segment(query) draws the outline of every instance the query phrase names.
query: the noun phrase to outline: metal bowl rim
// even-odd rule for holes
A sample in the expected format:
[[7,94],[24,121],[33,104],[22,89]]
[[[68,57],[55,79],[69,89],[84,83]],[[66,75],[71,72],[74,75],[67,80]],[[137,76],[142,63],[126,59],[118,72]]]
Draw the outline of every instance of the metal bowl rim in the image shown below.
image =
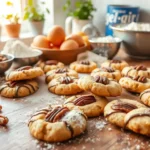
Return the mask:
[[11,58],[7,60],[0,62],[0,64],[1,64],[13,61],[15,57],[13,56],[15,55],[10,54],[6,54],[0,53],[7,56],[10,56]]

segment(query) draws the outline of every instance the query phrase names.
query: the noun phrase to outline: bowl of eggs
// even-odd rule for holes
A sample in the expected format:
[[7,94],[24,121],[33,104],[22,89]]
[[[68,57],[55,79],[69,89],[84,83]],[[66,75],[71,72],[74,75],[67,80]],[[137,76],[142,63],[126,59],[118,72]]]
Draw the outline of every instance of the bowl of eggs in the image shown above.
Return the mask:
[[65,35],[65,32],[61,26],[56,25],[52,27],[48,33],[47,36],[41,35],[36,36],[33,40],[32,45],[31,43],[31,48],[40,50],[43,52],[42,57],[43,60],[47,60],[51,59],[60,61],[66,64],[70,64],[71,62],[76,61],[78,54],[79,54],[88,50],[88,39],[84,33],[73,34],[68,36]]

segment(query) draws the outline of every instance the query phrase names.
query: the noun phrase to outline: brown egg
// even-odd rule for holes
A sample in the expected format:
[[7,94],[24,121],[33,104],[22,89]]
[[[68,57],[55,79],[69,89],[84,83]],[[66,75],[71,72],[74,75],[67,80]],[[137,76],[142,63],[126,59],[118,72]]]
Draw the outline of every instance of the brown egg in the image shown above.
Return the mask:
[[42,35],[40,35],[36,36],[33,40],[33,43],[32,44],[37,47],[46,48],[50,48],[50,43],[48,39],[47,40],[46,36]]
[[79,47],[78,43],[76,41],[72,40],[66,40],[68,41],[64,41],[60,47],[60,50],[69,50],[78,49]]
[[54,44],[52,45],[59,46],[63,43],[63,42],[65,39],[65,34],[64,30],[61,26],[55,25],[56,26],[52,27],[48,33],[47,37],[50,42]]
[[84,46],[84,40],[81,38],[83,37],[77,34],[75,34],[68,36],[66,39],[66,40],[71,39],[77,42],[79,46],[80,47]]

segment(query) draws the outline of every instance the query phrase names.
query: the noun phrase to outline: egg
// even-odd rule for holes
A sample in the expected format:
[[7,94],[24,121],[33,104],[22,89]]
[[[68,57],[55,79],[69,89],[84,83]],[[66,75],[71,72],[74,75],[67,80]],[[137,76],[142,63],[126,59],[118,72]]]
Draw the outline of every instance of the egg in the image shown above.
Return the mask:
[[83,36],[81,36],[77,34],[73,34],[69,36],[66,38],[66,40],[71,39],[77,42],[79,46],[80,47],[84,46],[84,41],[82,37]]
[[88,49],[91,49],[91,45],[89,41],[88,36],[84,36],[82,37],[84,41],[84,42]]
[[46,48],[50,48],[50,41],[46,38],[47,37],[43,35],[39,35],[37,36],[33,39],[33,43],[32,44],[37,47]]
[[78,43],[76,41],[69,39],[71,40],[68,40],[64,41],[60,47],[60,50],[69,50],[78,49],[79,47]]
[[54,45],[56,46],[60,46],[63,42],[65,39],[65,34],[64,30],[61,26],[55,25],[56,26],[52,27],[48,33],[47,37],[50,42]]

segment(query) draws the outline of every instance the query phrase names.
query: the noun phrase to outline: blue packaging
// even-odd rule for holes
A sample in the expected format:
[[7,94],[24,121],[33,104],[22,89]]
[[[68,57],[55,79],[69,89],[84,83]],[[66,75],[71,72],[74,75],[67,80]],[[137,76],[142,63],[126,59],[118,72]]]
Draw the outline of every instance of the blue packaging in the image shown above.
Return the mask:
[[137,22],[139,18],[139,7],[134,7],[127,5],[108,5],[107,8],[106,23],[106,27],[105,34],[108,35],[113,35],[113,32],[111,28],[109,27],[112,25],[122,23],[126,23]]

